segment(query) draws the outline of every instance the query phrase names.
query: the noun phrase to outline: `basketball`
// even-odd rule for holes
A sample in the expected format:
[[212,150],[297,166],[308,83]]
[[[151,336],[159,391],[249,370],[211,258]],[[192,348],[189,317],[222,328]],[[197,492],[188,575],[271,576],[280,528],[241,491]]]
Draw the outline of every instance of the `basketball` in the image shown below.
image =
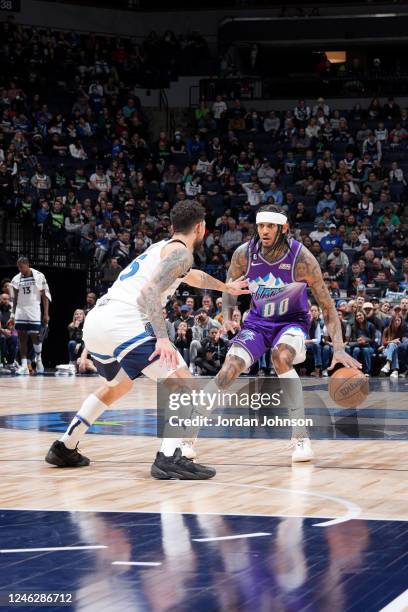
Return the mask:
[[368,381],[364,374],[359,369],[343,367],[335,371],[331,377],[329,383],[329,394],[332,400],[339,405],[346,408],[356,408],[365,400],[369,392],[369,386]]

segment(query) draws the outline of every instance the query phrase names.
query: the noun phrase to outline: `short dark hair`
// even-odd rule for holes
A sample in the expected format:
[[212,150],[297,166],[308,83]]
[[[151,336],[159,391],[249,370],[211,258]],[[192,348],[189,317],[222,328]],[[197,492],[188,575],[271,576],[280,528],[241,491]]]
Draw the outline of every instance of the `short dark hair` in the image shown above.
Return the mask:
[[170,217],[174,232],[186,234],[191,231],[196,224],[205,220],[205,210],[199,202],[186,200],[187,201],[181,201],[176,204],[171,211]]
[[23,256],[22,256],[20,257],[19,257],[16,263],[17,263],[17,265],[21,264],[25,264],[29,265],[29,259],[27,257]]

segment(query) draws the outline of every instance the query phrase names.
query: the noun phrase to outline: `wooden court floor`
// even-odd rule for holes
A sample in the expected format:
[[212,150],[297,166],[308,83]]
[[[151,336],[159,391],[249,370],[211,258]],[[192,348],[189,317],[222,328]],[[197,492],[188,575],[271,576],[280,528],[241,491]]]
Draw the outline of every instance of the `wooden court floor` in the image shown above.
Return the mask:
[[127,432],[125,416],[147,408],[155,408],[155,389],[153,383],[145,379],[137,381],[132,392],[111,408],[121,410],[116,419],[111,412],[108,421],[101,415],[100,422],[117,427],[118,434],[87,434],[79,449],[93,460],[89,468],[63,470],[47,465],[43,460],[49,446],[60,434],[50,430],[62,413],[76,413],[83,399],[98,385],[96,378],[39,377],[35,378],[1,378],[0,383],[0,498],[0,509],[35,510],[88,510],[101,511],[198,513],[292,517],[324,517],[336,522],[343,522],[354,518],[408,521],[408,441],[404,440],[316,440],[313,444],[316,456],[313,463],[292,465],[287,440],[201,439],[198,446],[200,461],[216,467],[217,475],[212,481],[155,481],[150,478],[149,469],[159,445],[158,438]]

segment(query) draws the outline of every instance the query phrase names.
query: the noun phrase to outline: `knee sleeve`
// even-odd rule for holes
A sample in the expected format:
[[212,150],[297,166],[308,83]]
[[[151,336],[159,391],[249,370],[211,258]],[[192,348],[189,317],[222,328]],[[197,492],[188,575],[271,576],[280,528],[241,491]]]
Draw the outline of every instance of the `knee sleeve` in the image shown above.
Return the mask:
[[252,356],[245,349],[245,348],[237,343],[233,343],[231,347],[228,351],[227,356],[234,356],[240,358],[244,361],[245,365],[245,369],[250,368],[253,363]]

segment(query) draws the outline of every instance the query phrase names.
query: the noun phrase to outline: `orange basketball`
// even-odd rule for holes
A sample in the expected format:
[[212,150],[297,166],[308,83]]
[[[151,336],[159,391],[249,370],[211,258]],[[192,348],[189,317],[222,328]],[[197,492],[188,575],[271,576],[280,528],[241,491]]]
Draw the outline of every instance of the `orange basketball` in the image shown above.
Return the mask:
[[332,400],[339,405],[346,408],[356,408],[365,400],[369,392],[369,387],[368,380],[360,369],[343,367],[335,371],[331,377],[329,383],[329,394]]

